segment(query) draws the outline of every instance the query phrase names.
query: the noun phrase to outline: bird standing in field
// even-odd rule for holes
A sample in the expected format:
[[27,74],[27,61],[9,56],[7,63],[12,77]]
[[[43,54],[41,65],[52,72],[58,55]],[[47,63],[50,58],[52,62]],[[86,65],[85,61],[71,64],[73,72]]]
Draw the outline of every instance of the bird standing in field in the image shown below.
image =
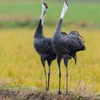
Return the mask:
[[[46,12],[48,7],[46,3],[44,2],[46,1],[42,1],[42,12],[38,26],[34,35],[34,39],[33,42],[35,49],[40,56],[41,62],[44,68],[45,77],[46,85],[46,90],[49,90],[50,74],[50,67],[53,60],[56,59],[56,55],[53,50],[51,44],[51,38],[48,38],[43,35],[43,29],[42,31],[43,25],[44,15]],[[47,78],[45,66],[45,61],[47,61],[49,67],[48,80],[48,87],[47,84]]]
[[80,34],[76,31],[72,31],[67,35],[64,31],[62,34],[61,29],[62,22],[64,15],[68,8],[67,0],[65,0],[62,11],[58,25],[53,36],[51,40],[52,47],[54,51],[57,55],[57,61],[59,69],[59,89],[58,94],[61,94],[60,88],[61,80],[61,72],[60,67],[61,59],[63,58],[66,69],[66,96],[68,93],[68,67],[67,69],[68,64],[68,60],[71,59],[72,56],[75,60],[75,64],[76,62],[76,52],[80,51],[85,49],[84,41],[83,40],[81,35],[80,37]]

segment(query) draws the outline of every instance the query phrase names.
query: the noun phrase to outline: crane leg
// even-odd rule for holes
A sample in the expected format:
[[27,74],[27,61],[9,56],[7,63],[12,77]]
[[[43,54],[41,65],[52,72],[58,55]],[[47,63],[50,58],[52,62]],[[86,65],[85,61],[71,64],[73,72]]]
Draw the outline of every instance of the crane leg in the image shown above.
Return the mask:
[[49,70],[48,77],[48,89],[49,91],[49,87],[50,79],[50,71],[51,61],[48,61]]
[[61,82],[61,74],[60,63],[62,58],[58,56],[57,57],[57,61],[59,69],[59,89],[58,94],[61,94],[60,88]]
[[49,91],[49,87],[50,77],[50,66],[49,68],[48,79],[48,89]]
[[60,88],[61,82],[61,71],[59,66],[59,89],[58,94],[61,94]]
[[43,60],[41,56],[41,61],[44,68],[45,78],[46,86],[46,90],[48,90],[47,85],[47,78],[45,66],[45,61],[44,58]]
[[66,95],[68,95],[68,68],[66,68]]
[[63,56],[64,62],[66,69],[66,95],[68,95],[68,67],[67,69],[68,63],[68,58],[65,56]]
[[48,90],[47,85],[47,77],[45,67],[44,65],[44,70],[45,76],[46,88],[46,90]]

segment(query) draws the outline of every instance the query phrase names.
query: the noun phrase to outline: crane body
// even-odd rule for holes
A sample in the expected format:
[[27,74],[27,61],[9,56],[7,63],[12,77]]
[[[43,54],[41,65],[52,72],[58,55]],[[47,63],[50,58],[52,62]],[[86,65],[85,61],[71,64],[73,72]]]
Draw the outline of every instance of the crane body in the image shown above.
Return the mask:
[[57,55],[57,61],[59,69],[59,89],[58,94],[61,94],[60,88],[61,82],[61,70],[60,66],[61,68],[60,64],[62,59],[64,60],[64,62],[66,69],[66,94],[68,94],[68,62],[70,58],[71,60],[72,56],[75,60],[75,64],[76,62],[76,52],[81,51],[83,51],[85,48],[84,42],[82,36],[76,31],[72,31],[67,35],[64,31],[62,35],[61,28],[64,15],[68,8],[67,0],[65,0],[62,11],[58,25],[53,36],[51,40],[52,47],[54,51]]
[[[47,6],[48,7],[46,3],[44,2],[42,2],[42,12],[38,26],[34,35],[34,40],[33,41],[34,47],[37,52],[40,56],[41,62],[44,68],[45,78],[46,86],[46,90],[49,90],[50,74],[50,67],[53,60],[56,59],[56,55],[52,48],[51,43],[51,38],[48,38],[43,35],[43,29],[42,31],[43,25],[44,15],[47,10]],[[47,76],[45,66],[45,61],[47,61],[49,67],[48,78],[48,85],[47,82]]]

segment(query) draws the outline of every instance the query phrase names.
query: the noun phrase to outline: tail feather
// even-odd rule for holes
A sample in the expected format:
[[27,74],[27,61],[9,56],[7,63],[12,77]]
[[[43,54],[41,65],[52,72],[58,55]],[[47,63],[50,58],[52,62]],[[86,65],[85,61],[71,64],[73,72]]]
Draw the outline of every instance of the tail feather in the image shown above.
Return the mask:
[[77,59],[76,53],[73,57],[75,61],[75,65],[76,65]]
[[84,41],[82,36],[80,35],[78,31],[72,31],[67,35],[73,35],[77,37],[82,39],[82,41]]
[[62,35],[67,35],[67,33],[65,32],[61,32]]
[[85,48],[86,48],[84,44],[86,42],[82,39],[84,38],[76,31],[72,31],[67,35],[71,35],[75,37],[76,37],[77,40],[80,44],[81,48],[78,50],[85,50]]

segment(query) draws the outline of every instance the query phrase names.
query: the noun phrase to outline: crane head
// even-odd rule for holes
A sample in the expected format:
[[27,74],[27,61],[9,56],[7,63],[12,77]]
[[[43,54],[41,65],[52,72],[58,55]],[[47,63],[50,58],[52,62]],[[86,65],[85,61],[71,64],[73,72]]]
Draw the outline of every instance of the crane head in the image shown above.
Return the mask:
[[45,0],[41,0],[42,2],[42,9],[44,13],[47,11],[48,6],[45,2]]
[[47,10],[48,6],[45,2],[45,0],[41,0],[42,2],[42,3]]
[[43,3],[46,9],[48,8],[48,5],[45,3]]

